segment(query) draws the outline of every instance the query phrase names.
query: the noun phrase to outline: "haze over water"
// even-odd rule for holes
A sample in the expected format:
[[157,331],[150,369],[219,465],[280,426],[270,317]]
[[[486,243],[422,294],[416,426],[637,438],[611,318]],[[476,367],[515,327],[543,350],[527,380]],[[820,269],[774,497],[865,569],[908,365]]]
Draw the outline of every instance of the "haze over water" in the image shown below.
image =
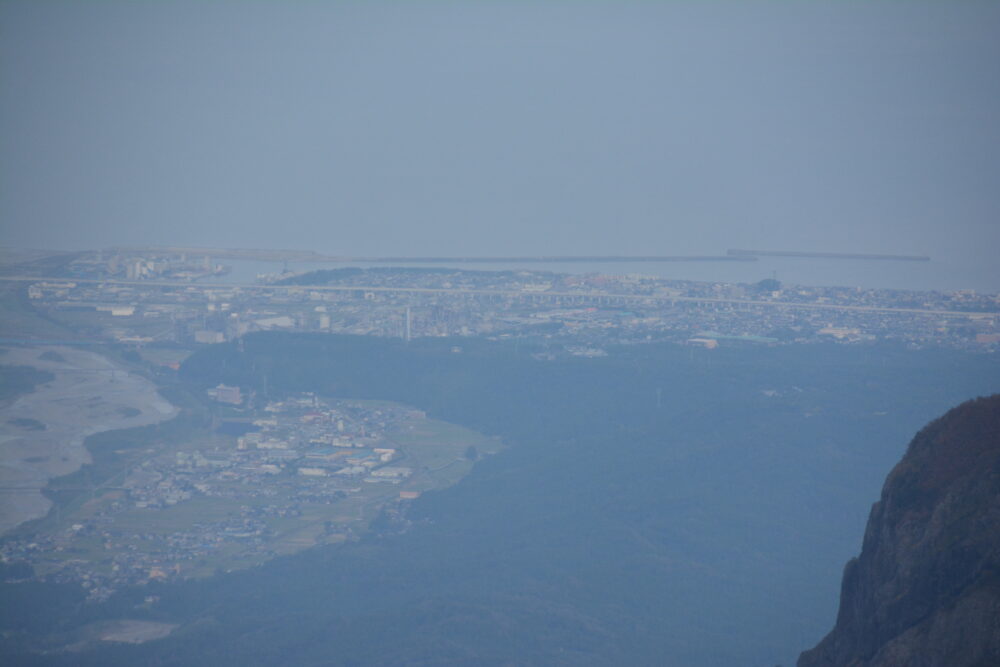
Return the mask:
[[655,274],[683,279],[756,281],[773,275],[788,283],[999,291],[1000,193],[1000,7],[997,3],[681,2],[659,3],[204,3],[4,3],[0,7],[0,151],[0,242],[6,245],[73,249],[128,245],[185,245],[305,249],[352,256],[438,256],[723,254],[727,248],[931,255],[933,263],[871,262],[770,258],[751,264],[556,265],[555,270]]
[[[935,260],[928,262],[855,260],[816,258],[761,257],[757,262],[626,262],[486,263],[394,264],[390,266],[411,266],[419,268],[446,267],[468,270],[548,271],[568,274],[597,273],[616,275],[638,274],[669,279],[714,282],[751,283],[774,277],[786,285],[829,286],[921,290],[974,290],[981,293],[1000,293],[1000,280],[994,265],[973,266]],[[233,270],[222,279],[227,282],[240,283],[254,282],[258,274],[276,274],[285,270],[299,272],[350,267],[385,267],[385,264],[288,263],[218,259]]]

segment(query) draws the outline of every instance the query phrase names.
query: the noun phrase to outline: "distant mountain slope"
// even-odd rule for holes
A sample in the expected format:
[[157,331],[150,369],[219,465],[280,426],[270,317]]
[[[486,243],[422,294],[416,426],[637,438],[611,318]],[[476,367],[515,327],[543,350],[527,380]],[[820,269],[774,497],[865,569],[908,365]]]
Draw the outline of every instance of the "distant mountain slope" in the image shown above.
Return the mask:
[[840,610],[835,629],[816,647],[800,656],[799,667],[979,666],[1000,665],[1000,394],[963,403],[917,433],[904,457],[888,476],[880,501],[873,506],[860,557],[849,561],[844,573]]

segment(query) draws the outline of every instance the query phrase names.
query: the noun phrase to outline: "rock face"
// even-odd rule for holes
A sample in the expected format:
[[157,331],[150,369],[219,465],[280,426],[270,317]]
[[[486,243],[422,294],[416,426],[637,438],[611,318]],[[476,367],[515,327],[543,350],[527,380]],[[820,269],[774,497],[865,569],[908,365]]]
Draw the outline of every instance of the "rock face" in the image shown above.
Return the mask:
[[801,654],[798,667],[932,667],[1000,666],[1000,394],[963,403],[919,431],[904,457],[888,476],[880,500],[872,508],[860,556],[848,562],[843,577],[839,615],[834,630],[814,648]]

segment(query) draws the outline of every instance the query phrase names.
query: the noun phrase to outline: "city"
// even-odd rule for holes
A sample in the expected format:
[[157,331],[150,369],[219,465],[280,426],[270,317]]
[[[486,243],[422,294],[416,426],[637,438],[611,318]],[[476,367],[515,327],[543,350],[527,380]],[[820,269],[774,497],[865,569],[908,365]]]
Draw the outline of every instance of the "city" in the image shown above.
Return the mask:
[[125,254],[109,251],[76,255],[54,276],[22,275],[21,267],[12,267],[0,280],[26,286],[32,308],[90,341],[112,341],[136,346],[208,344],[232,340],[258,330],[314,331],[395,337],[450,336],[527,337],[556,352],[578,345],[594,346],[669,341],[709,346],[739,343],[777,344],[834,341],[846,343],[899,342],[909,346],[940,346],[973,350],[994,350],[1000,340],[1000,296],[969,291],[940,292],[784,285],[770,278],[751,284],[670,280],[642,275],[562,274],[544,271],[470,271],[451,268],[345,268],[310,272],[261,275],[252,285],[216,281],[229,270],[206,256],[196,258],[186,254]]

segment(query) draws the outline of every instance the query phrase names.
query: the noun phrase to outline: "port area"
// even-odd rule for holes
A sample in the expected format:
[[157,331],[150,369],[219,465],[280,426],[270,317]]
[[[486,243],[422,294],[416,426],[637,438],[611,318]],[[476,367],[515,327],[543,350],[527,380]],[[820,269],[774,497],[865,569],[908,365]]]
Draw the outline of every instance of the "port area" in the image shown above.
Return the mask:
[[32,580],[82,584],[91,600],[102,600],[123,587],[152,581],[203,577],[258,565],[274,557],[321,545],[357,540],[378,519],[378,530],[407,531],[407,509],[422,494],[452,485],[468,473],[477,460],[500,451],[500,441],[428,416],[408,406],[382,401],[336,400],[305,393],[256,408],[246,407],[236,388],[217,387],[199,399],[204,410],[197,419],[183,414],[161,425],[101,433],[86,440],[93,461],[73,474],[51,480],[45,492],[56,504],[44,518],[29,522],[8,533],[0,544],[3,562],[29,564]]

